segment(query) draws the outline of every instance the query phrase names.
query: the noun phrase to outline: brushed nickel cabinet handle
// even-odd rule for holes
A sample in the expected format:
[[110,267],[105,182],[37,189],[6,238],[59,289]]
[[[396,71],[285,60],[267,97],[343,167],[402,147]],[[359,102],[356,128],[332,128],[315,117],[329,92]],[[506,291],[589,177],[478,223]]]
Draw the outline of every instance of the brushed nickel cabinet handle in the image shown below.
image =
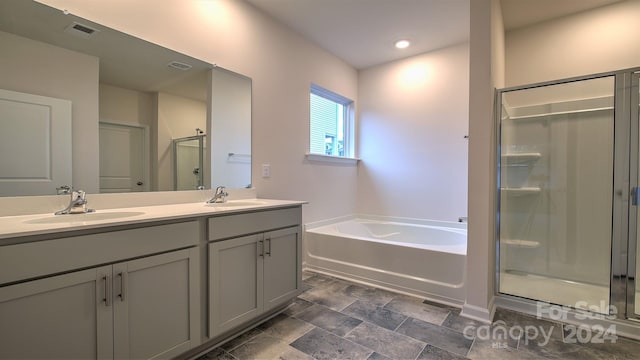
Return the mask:
[[108,308],[111,304],[111,299],[110,301],[111,296],[110,291],[111,288],[110,283],[110,277],[106,275],[104,275],[102,279],[103,279],[104,283],[104,296],[103,300],[105,304]]
[[260,257],[264,257],[264,242],[263,240],[259,240],[257,244],[257,246],[259,246],[258,254]]
[[268,244],[268,251],[267,249],[266,253],[270,258],[271,256],[271,238],[266,238],[265,240],[265,244]]
[[122,272],[121,271],[118,275],[120,279],[120,294],[117,296],[120,297],[121,301],[125,301],[125,289],[126,283],[125,274]]

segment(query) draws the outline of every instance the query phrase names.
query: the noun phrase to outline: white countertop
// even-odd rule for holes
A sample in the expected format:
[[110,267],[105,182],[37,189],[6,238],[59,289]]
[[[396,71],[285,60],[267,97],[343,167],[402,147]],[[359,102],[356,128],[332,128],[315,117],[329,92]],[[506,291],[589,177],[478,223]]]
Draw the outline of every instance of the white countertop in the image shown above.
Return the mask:
[[[137,224],[156,221],[182,219],[205,217],[215,215],[223,215],[249,211],[302,205],[308,202],[302,201],[276,200],[270,199],[243,199],[229,201],[227,206],[209,205],[202,202],[178,204],[161,205],[101,210],[97,208],[95,213],[84,214],[56,215],[49,213],[14,216],[6,216],[0,217],[0,240],[18,237],[38,235],[125,225]],[[236,206],[231,206],[234,202],[242,205]]]

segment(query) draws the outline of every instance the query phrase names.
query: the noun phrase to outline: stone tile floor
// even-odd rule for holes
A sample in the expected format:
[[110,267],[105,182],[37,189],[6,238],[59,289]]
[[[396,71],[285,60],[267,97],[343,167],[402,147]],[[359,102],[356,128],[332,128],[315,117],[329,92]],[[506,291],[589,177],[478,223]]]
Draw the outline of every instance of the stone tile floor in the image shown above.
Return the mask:
[[640,359],[640,343],[619,337],[613,342],[600,343],[579,341],[593,335],[576,336],[576,332],[561,324],[498,308],[492,327],[459,316],[460,309],[434,303],[305,271],[303,275],[305,291],[281,314],[203,356],[198,360],[215,359],[407,359],[635,359]]

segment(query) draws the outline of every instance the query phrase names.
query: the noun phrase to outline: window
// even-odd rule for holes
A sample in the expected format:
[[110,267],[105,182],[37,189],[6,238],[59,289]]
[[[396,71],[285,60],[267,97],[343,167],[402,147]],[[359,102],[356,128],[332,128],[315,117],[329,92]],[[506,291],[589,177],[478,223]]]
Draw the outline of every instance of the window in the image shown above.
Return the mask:
[[309,153],[313,155],[326,155],[335,157],[354,158],[353,143],[353,101],[316,85],[312,84],[310,90],[310,146]]

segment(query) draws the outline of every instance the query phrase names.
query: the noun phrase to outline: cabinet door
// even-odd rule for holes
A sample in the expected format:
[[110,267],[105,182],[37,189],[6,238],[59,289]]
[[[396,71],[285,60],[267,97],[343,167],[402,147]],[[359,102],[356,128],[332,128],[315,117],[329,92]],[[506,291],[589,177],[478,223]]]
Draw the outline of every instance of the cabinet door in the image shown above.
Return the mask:
[[265,244],[264,273],[264,293],[265,311],[281,305],[287,301],[298,295],[301,281],[301,239],[299,227],[293,227],[264,234]]
[[115,358],[144,359],[173,357],[188,350],[200,342],[199,325],[198,319],[200,310],[197,302],[199,298],[197,255],[197,249],[192,248],[120,263],[113,266],[114,338]]
[[112,304],[110,300],[111,266],[105,266],[27,282],[0,288],[0,358],[35,358],[82,359],[113,358],[112,327]]
[[261,234],[236,238],[209,244],[209,296],[210,302],[209,325],[209,336],[214,337],[241,324],[254,318],[262,313],[263,295],[263,267],[264,245]]

